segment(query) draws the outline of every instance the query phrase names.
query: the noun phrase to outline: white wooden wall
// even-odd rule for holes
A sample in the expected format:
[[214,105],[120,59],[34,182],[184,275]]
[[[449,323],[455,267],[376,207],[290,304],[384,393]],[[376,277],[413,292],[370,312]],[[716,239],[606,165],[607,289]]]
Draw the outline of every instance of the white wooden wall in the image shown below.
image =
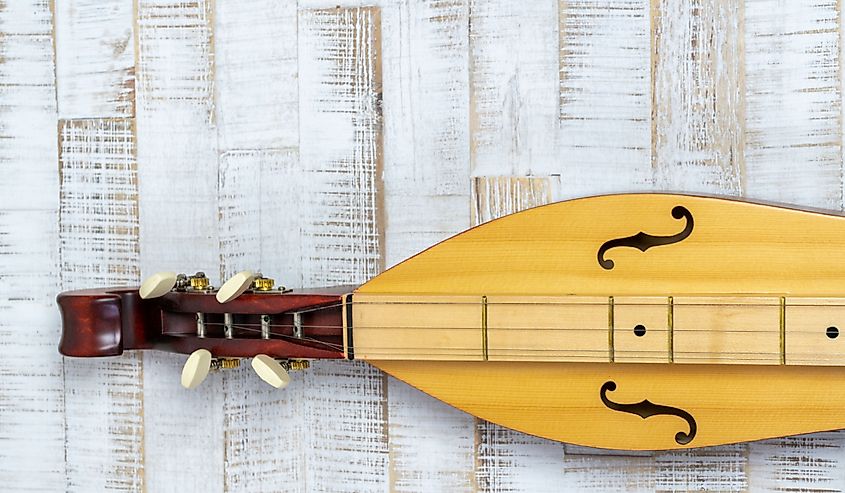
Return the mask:
[[676,453],[611,453],[539,440],[469,417],[359,363],[318,363],[284,391],[272,391],[245,369],[212,376],[199,390],[187,392],[178,385],[181,356],[147,353],[100,360],[62,359],[56,352],[60,325],[53,297],[62,289],[132,283],[157,270],[204,271],[217,279],[244,268],[256,268],[292,287],[362,282],[412,253],[467,227],[515,210],[555,200],[605,192],[640,190],[707,191],[839,210],[843,209],[843,21],[840,0],[372,0],[7,0],[0,4],[0,406],[0,487],[5,491],[465,491],[668,490],[839,491],[845,488],[845,434],[836,432]]

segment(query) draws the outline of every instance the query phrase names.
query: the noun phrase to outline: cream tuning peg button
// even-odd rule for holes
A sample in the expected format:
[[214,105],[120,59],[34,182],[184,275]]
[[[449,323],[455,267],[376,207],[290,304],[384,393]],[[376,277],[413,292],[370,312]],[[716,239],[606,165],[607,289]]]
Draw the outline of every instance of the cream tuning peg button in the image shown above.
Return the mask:
[[263,381],[276,388],[284,388],[290,381],[290,377],[287,372],[278,361],[268,355],[262,354],[258,354],[252,360],[251,366],[257,374]]
[[139,289],[140,298],[145,299],[154,298],[162,296],[170,291],[176,285],[177,279],[177,274],[173,272],[158,272],[144,280]]
[[255,272],[249,271],[240,271],[229,279],[221,286],[216,295],[216,298],[219,303],[226,303],[238,297],[251,286],[256,276]]
[[198,349],[189,356],[183,368],[181,376],[181,385],[188,389],[192,389],[198,386],[203,382],[210,370],[212,357],[211,353],[205,349]]

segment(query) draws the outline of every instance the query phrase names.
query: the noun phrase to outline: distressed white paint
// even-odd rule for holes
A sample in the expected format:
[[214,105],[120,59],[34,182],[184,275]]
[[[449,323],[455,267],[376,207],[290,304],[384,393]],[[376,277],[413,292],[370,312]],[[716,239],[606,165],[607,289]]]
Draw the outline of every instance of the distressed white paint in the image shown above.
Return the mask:
[[629,0],[618,2],[608,2],[601,0],[560,0],[559,5],[559,147],[559,164],[566,198],[599,193],[640,190],[650,188],[653,182],[651,159],[651,107],[652,97],[651,74],[651,0]]
[[656,185],[662,189],[738,194],[743,170],[744,120],[744,101],[742,33],[743,2],[739,0],[694,0],[686,3],[667,0],[654,0],[652,11],[652,102],[652,164],[654,168]]
[[306,205],[303,232],[303,281],[306,286],[359,283],[377,274],[383,265],[383,234],[381,221],[382,168],[383,161],[381,107],[380,11],[376,8],[305,9],[299,13],[300,158],[306,177],[303,189]]
[[558,101],[559,97],[558,2],[553,0],[535,0],[530,6],[506,0],[484,1],[472,0],[470,6],[470,61],[472,176],[499,175],[541,175],[558,173],[561,168],[557,154]]
[[385,257],[387,266],[393,265],[429,246],[469,227],[469,25],[469,0],[428,1],[402,2],[384,9],[382,34],[385,138],[384,192],[385,198]]
[[[213,126],[213,68],[211,4],[205,1],[187,3],[175,1],[139,0],[137,25],[138,39],[136,125],[137,129],[140,229],[140,265],[142,277],[162,270],[189,271],[204,270],[216,283],[219,272],[216,132]],[[145,481],[148,491],[220,491],[223,487],[223,398],[219,391],[221,375],[213,375],[198,389],[186,393],[177,380],[185,356],[147,352],[144,356],[144,453]]]
[[842,82],[840,16],[841,3],[835,1],[819,2],[810,7],[791,2],[762,1],[746,3],[745,10],[746,105],[745,192],[752,197],[781,202],[804,204],[834,209],[842,208]]
[[[842,434],[833,432],[688,453],[623,455],[547,442],[474,420],[360,364],[320,363],[281,393],[265,388],[247,368],[211,377],[197,392],[185,393],[176,382],[183,356],[153,355],[61,363],[54,350],[59,327],[52,297],[59,288],[136,277],[159,269],[206,270],[212,277],[253,266],[289,285],[363,281],[381,269],[475,222],[552,198],[653,187],[728,193],[842,209],[842,21],[839,2],[721,1],[640,1],[538,0],[527,2],[379,0],[374,8],[362,0],[137,2],[7,1],[0,6],[0,236],[0,312],[0,336],[15,342],[0,363],[0,482],[8,490],[228,490],[408,490],[535,491],[591,488],[605,491],[723,489],[830,491],[845,488],[841,464]],[[133,256],[130,198],[107,193],[132,183],[132,171],[107,164],[130,155],[137,143],[138,252]],[[58,157],[57,115],[83,130]],[[29,356],[48,361],[46,370],[30,371]],[[59,217],[60,168],[65,193]],[[113,233],[94,234],[102,224]]]
[[[59,217],[61,286],[62,290],[111,285],[130,285],[139,283],[138,254],[138,195],[133,124],[129,119],[88,119],[84,120],[62,120],[59,125],[60,201]],[[140,354],[128,354],[123,357],[107,358],[93,362],[74,358],[65,360],[65,416],[67,488],[73,491],[122,491],[142,488],[144,481],[142,445],[143,429],[142,367]]]
[[55,24],[56,70],[58,109],[60,118],[127,117],[134,116],[135,90],[134,72],[135,64],[133,2],[121,0],[63,0],[55,3]]
[[3,354],[0,358],[0,484],[9,491],[30,491],[61,490],[65,488],[63,364],[55,350],[60,330],[53,298],[59,288],[57,219],[59,188],[57,169],[57,127],[53,72],[52,25],[49,3],[36,1],[20,1],[0,6],[0,200],[0,323]]
[[297,43],[297,2],[282,2],[271,0],[218,0],[215,7],[214,32],[216,102],[215,113],[218,129],[220,150],[285,148],[299,146],[298,116]]

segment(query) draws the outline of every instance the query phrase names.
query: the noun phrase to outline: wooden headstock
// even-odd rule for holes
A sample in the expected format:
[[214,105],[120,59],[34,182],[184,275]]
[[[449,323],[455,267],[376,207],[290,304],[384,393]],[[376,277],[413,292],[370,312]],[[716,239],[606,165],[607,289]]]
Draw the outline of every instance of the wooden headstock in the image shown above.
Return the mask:
[[216,358],[252,357],[261,354],[280,359],[344,359],[342,312],[343,295],[352,291],[353,287],[333,288],[284,292],[276,291],[248,291],[226,303],[219,303],[211,290],[173,290],[157,298],[142,299],[137,288],[111,288],[63,292],[56,298],[62,314],[63,328],[59,349],[62,355],[78,357],[118,356],[125,350],[151,349],[188,354],[204,348]]

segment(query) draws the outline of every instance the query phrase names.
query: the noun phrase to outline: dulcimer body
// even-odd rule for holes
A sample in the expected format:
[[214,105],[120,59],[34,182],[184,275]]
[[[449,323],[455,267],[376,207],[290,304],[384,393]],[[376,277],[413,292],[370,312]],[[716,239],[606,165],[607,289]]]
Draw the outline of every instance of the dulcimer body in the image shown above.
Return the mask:
[[251,290],[226,303],[217,302],[213,291],[173,290],[158,298],[141,299],[136,287],[65,292],[57,297],[63,316],[62,355],[81,357],[114,356],[131,349],[153,349],[189,354],[204,348],[216,358],[246,358],[261,354],[282,360],[361,359],[429,394],[473,415],[529,434],[581,445],[616,449],[649,450],[699,447],[845,428],[845,334],[845,263],[838,258],[845,250],[845,218],[827,213],[806,211],[723,198],[670,194],[624,194],[577,199],[534,208],[486,223],[452,237],[391,268],[361,286],[291,292]]

